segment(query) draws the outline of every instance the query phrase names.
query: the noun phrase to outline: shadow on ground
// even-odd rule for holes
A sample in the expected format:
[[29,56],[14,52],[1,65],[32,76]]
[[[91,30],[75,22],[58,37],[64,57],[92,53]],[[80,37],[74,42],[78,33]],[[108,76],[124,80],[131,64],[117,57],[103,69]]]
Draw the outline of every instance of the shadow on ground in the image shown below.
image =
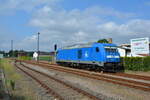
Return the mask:
[[11,96],[3,91],[0,91],[0,100],[26,100],[26,97],[22,96]]
[[27,99],[23,96],[11,96],[11,99],[9,100],[25,100]]

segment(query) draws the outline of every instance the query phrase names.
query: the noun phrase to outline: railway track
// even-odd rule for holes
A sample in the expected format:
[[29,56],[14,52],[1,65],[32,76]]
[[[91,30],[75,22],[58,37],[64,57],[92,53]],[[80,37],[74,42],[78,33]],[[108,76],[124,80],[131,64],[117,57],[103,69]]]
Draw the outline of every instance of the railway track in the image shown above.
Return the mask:
[[[69,73],[78,75],[94,79],[98,80],[102,80],[108,82],[121,85],[132,88],[139,89],[145,91],[150,92],[150,84],[149,80],[146,82],[135,80],[121,78],[117,77],[110,76],[103,74],[99,74],[95,73],[91,72],[93,73],[86,71],[73,69],[64,67],[57,66],[55,65],[51,65],[44,63],[39,63],[37,64],[36,62],[24,61],[26,63],[37,65],[48,68],[60,71]],[[128,75],[127,77],[129,77]],[[122,75],[123,77],[123,74]]]
[[[133,74],[121,73],[116,73],[112,74],[112,72],[111,75],[120,76],[131,78],[144,80],[149,81],[150,81],[150,76],[137,75]],[[110,74],[110,73],[106,73],[109,74]]]
[[64,100],[62,97],[50,88],[47,86],[49,85],[47,85],[40,80],[36,77],[31,74],[23,69],[24,68],[20,68],[16,63],[14,64],[15,66],[16,67],[23,72],[28,76],[30,77],[40,85],[40,86],[47,92],[45,93],[49,95],[55,99]]
[[[137,75],[133,74],[121,73],[104,73],[109,75],[120,76],[130,78],[139,79],[143,80],[150,81],[150,76]],[[40,63],[45,64],[51,64],[48,62],[44,61],[40,61]],[[53,64],[51,65],[55,65],[57,64]]]
[[21,64],[22,67],[19,67],[16,63],[15,66],[29,76],[37,82],[44,88],[49,91],[46,93],[49,93],[53,95],[55,95],[53,96],[59,100],[83,100],[81,99],[88,100],[100,100],[100,98],[93,95],[79,88],[73,86],[69,84],[64,82],[65,81],[60,80],[55,77],[51,76],[39,71],[33,69],[29,67],[24,65],[25,64]]

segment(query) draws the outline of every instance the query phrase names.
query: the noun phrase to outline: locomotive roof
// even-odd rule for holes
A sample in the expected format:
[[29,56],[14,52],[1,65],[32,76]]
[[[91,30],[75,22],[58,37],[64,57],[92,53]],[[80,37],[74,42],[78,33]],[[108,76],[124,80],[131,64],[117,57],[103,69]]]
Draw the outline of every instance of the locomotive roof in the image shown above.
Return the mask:
[[67,49],[80,48],[90,47],[94,44],[92,43],[87,43],[85,44],[75,44],[68,46],[66,46],[60,49]]
[[101,44],[101,45],[108,46],[117,46],[115,44],[105,43],[100,43],[92,42],[94,43],[81,44],[76,44],[68,46],[61,48],[62,49],[69,49],[82,48],[86,48],[94,46],[95,47]]

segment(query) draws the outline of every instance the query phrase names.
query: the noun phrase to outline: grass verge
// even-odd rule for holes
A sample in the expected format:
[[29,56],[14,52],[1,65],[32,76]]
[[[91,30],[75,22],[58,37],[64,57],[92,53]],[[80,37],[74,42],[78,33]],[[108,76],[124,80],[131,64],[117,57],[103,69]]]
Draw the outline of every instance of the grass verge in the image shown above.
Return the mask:
[[[23,77],[18,73],[16,71],[15,67],[11,64],[12,62],[11,60],[5,59],[0,59],[0,69],[1,67],[4,71],[6,80],[5,79],[5,83],[12,96],[11,99],[12,100],[35,100],[33,95],[34,95],[29,84],[23,80]],[[14,88],[13,90],[12,81],[14,84]]]

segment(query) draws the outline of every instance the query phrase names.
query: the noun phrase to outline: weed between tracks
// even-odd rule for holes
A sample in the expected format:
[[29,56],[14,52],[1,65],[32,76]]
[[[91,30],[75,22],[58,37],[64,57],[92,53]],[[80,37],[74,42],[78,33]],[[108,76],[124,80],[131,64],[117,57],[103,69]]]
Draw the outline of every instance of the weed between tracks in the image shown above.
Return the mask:
[[[30,84],[26,81],[24,79],[21,75],[17,73],[15,67],[11,64],[12,62],[10,60],[6,59],[1,59],[0,62],[0,68],[4,69],[5,77],[5,83],[8,90],[11,96],[10,98],[12,98],[9,100],[35,100],[34,95],[34,94],[31,89]],[[13,90],[13,87],[12,82],[14,85],[15,83],[14,88]]]

